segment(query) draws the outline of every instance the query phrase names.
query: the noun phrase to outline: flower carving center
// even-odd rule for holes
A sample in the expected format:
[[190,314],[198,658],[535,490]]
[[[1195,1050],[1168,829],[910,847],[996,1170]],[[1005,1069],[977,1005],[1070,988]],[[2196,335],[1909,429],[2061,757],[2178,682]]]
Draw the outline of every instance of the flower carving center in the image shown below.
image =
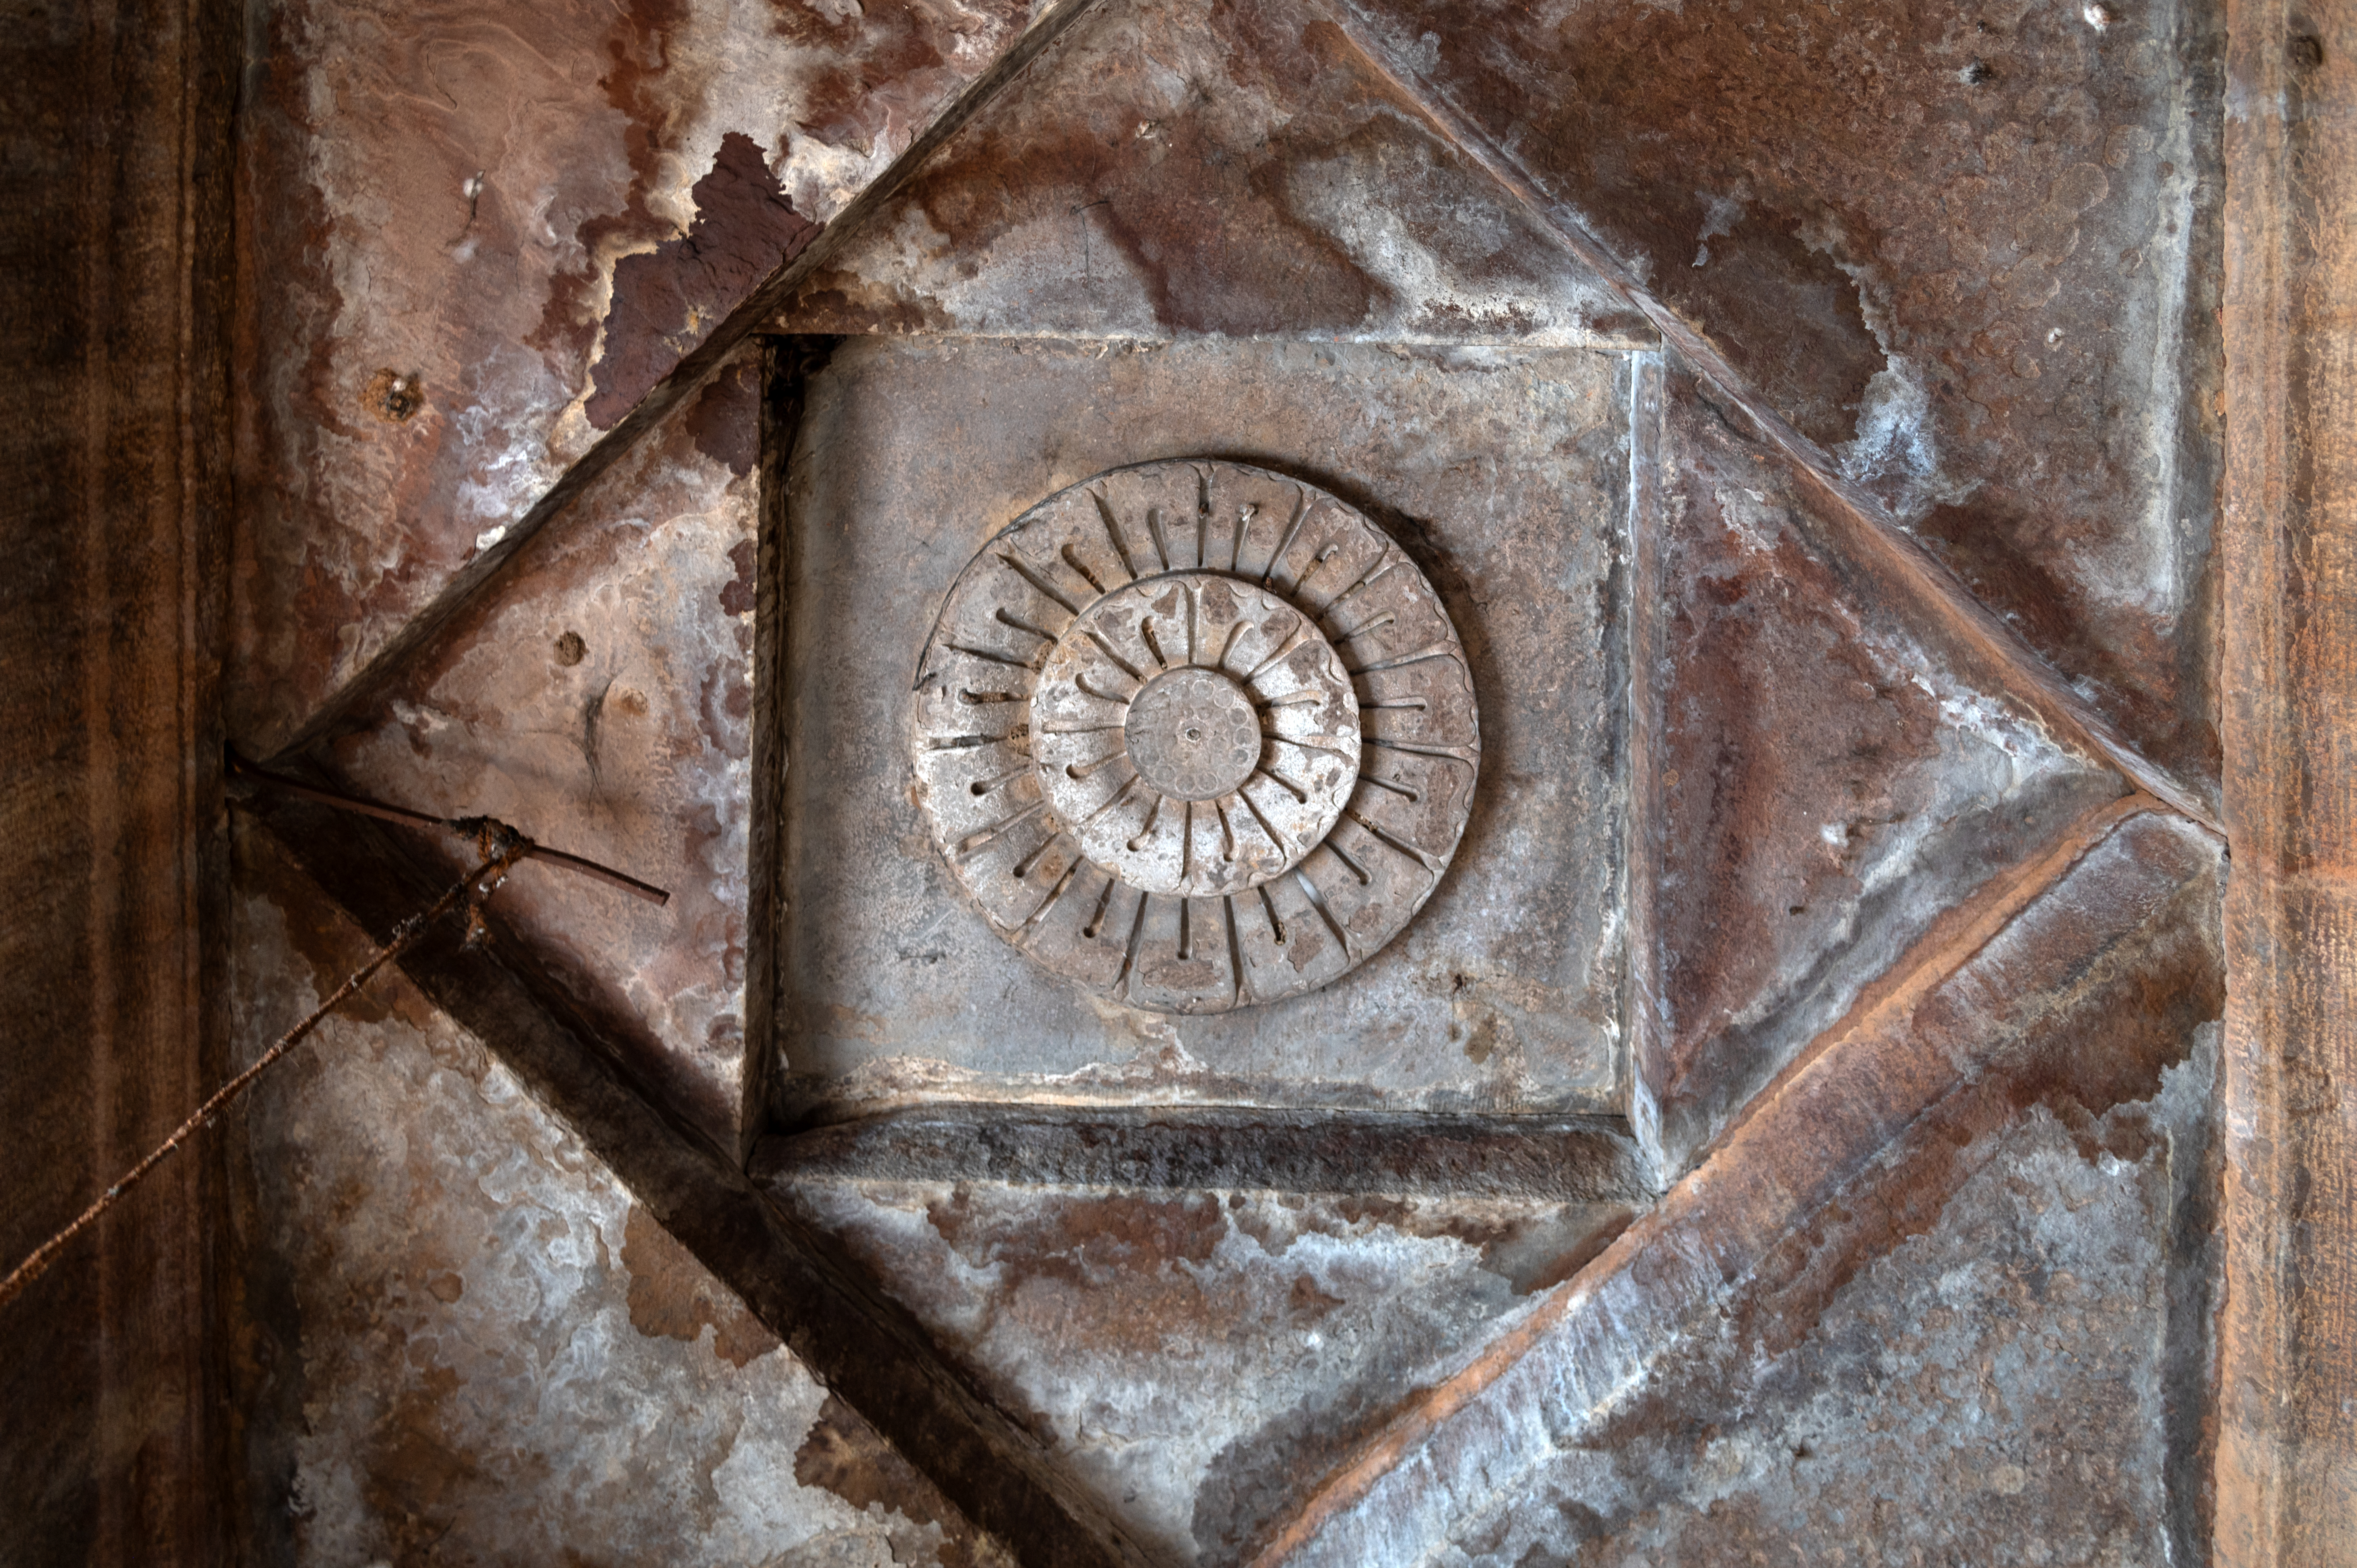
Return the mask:
[[1188,668],[1169,671],[1149,681],[1131,704],[1123,730],[1131,760],[1146,783],[1168,798],[1200,801],[1218,799],[1238,789],[1258,766],[1263,746],[1257,710],[1233,681],[1211,670]]

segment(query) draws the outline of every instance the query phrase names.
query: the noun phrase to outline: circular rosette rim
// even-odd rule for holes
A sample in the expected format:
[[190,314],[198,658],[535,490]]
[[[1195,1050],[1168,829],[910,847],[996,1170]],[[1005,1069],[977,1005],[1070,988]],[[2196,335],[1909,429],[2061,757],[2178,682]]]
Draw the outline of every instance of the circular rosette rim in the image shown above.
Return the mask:
[[[946,866],[998,933],[1052,972],[1129,1004],[1167,1012],[1214,1012],[1280,999],[1327,984],[1383,950],[1436,889],[1466,828],[1479,771],[1479,732],[1469,665],[1438,596],[1405,553],[1354,510],[1312,485],[1243,465],[1197,459],[1117,468],[1049,497],[989,541],[953,583],[919,665],[911,740],[917,797]],[[1237,789],[1201,800],[1145,789],[1128,750],[1128,705],[1155,682],[1193,668],[1232,683],[1260,716],[1262,757]]]

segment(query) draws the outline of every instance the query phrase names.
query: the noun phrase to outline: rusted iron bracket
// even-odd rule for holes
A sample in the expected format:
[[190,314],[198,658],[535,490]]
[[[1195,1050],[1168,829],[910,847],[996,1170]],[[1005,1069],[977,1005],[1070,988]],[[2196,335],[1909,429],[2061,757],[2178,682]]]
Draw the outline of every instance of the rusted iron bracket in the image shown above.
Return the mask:
[[480,845],[487,855],[495,844],[512,848],[514,859],[533,858],[595,877],[660,906],[668,904],[671,895],[665,890],[594,861],[540,844],[512,827],[488,816],[444,818],[333,790],[261,768],[243,759],[232,747],[227,754],[227,772],[232,779],[242,779],[347,811],[411,826],[447,831]]

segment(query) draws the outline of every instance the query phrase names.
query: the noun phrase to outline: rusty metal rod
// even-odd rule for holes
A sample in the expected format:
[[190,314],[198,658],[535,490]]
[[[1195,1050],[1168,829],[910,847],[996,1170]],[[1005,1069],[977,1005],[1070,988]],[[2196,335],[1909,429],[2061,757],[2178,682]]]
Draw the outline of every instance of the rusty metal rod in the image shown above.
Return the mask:
[[231,1078],[166,1139],[108,1188],[73,1220],[30,1253],[0,1282],[0,1308],[7,1305],[44,1273],[74,1238],[92,1225],[161,1164],[246,1090],[258,1077],[314,1029],[332,1011],[358,992],[380,969],[407,950],[443,915],[464,897],[473,908],[491,894],[527,846],[520,840],[506,842],[424,910],[402,922],[391,938],[307,1015],[273,1043],[250,1066]]
[[486,831],[512,837],[522,846],[517,857],[536,859],[597,877],[658,906],[666,905],[671,896],[666,890],[587,858],[542,845],[506,824],[487,817],[444,818],[325,789],[254,766],[231,750],[226,755],[231,773],[262,782],[276,789],[335,808],[411,826],[441,829],[470,840],[480,840]]

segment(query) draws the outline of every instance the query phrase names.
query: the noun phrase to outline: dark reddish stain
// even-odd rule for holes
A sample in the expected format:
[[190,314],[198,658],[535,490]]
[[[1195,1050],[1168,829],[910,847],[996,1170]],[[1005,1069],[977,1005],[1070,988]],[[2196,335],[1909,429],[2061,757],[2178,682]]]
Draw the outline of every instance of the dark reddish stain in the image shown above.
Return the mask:
[[587,416],[599,429],[610,429],[769,274],[799,253],[820,229],[795,210],[752,139],[732,131],[725,135],[712,170],[693,188],[697,214],[686,235],[660,243],[654,251],[626,256],[616,265],[603,349],[592,373],[595,389],[586,406]]
[[758,460],[759,442],[759,370],[750,362],[738,362],[723,371],[700,391],[683,421],[696,452],[726,467],[737,478],[749,474]]
[[[1418,48],[1415,73],[1506,147],[1543,190],[1571,206],[1610,252],[1637,262],[1649,288],[1714,342],[1778,412],[1829,450],[1849,440],[1886,344],[1922,378],[1928,405],[1918,422],[1952,490],[1910,502],[1903,462],[1860,467],[1867,482],[1903,505],[1947,503],[1924,527],[1982,595],[2068,675],[2097,682],[2099,702],[2157,757],[2200,782],[2218,768],[2206,565],[2219,461],[2216,212],[2221,146],[2214,21],[2190,15],[2157,40],[2099,35],[2065,6],[1958,23],[1955,13],[1883,0],[1845,9],[1639,5],[1536,9],[1496,1],[1381,0],[1385,37]],[[2176,494],[2156,492],[2143,422],[2153,415],[2154,332],[2179,328],[2186,346],[2160,372],[2183,389],[2183,410],[2156,435],[2176,464]],[[2186,298],[2173,302],[2144,248],[2184,242],[2193,257]],[[2191,104],[2190,168],[2165,162],[2179,82]],[[2173,235],[2165,181],[2196,181],[2192,232]],[[2123,575],[2186,585],[2175,604],[2121,590]],[[2158,542],[2145,532],[2154,504],[2170,515]]]
[[969,1568],[979,1562],[966,1524],[927,1477],[906,1460],[840,1397],[830,1393],[795,1457],[794,1477],[800,1486],[827,1489],[864,1514],[871,1503],[912,1520],[918,1530],[894,1530],[891,1543],[896,1562],[912,1563],[926,1560],[910,1554],[920,1549],[914,1538],[925,1524],[940,1523],[945,1539],[930,1560],[945,1568]]
[[724,613],[737,615],[750,612],[755,608],[757,544],[753,540],[741,541],[729,550],[729,558],[736,570],[735,577],[721,588],[719,597]]
[[977,1214],[966,1189],[961,1187],[946,1200],[930,1205],[927,1213],[932,1227],[952,1249],[979,1267],[1004,1262],[1017,1276],[1059,1279],[1081,1286],[1104,1286],[1125,1274],[1152,1274],[1180,1262],[1206,1263],[1230,1227],[1218,1195],[1127,1196],[1071,1200],[1048,1212],[1010,1225],[1003,1216]]
[[940,76],[945,64],[942,47],[957,41],[945,16],[927,5],[905,0],[879,0],[830,24],[812,6],[791,3],[780,7],[780,29],[804,44],[823,43],[830,63],[805,88],[798,127],[829,145],[867,152],[885,137],[896,109],[906,111],[901,100],[909,84],[931,81]]
[[739,1368],[780,1346],[780,1338],[720,1283],[642,1207],[634,1203],[627,1215],[621,1261],[629,1275],[628,1305],[631,1326],[643,1335],[694,1342],[707,1325],[715,1329],[715,1353]]
[[666,147],[663,133],[677,108],[665,90],[672,36],[687,16],[686,0],[626,0],[606,47],[609,65],[599,84],[623,121],[623,149],[631,177],[623,210],[591,217],[576,229],[586,260],[581,269],[554,277],[540,324],[525,341],[576,365],[585,361],[596,340],[598,322],[593,305],[601,258],[614,246],[633,246],[665,238],[672,230],[648,209],[645,200]]

